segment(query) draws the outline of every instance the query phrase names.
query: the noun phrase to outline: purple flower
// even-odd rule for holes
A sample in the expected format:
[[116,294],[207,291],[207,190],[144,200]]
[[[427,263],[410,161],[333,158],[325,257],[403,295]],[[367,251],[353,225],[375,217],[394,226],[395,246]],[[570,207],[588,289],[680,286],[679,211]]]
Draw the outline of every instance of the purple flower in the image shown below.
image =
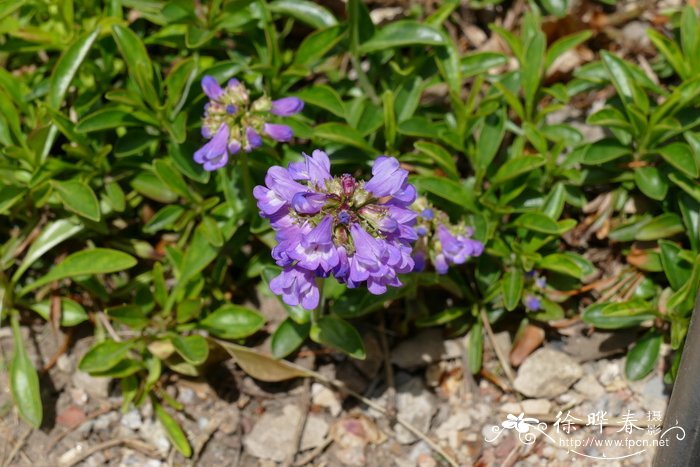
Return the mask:
[[195,162],[202,164],[205,170],[212,171],[225,166],[228,161],[227,145],[229,134],[229,130],[227,126],[222,124],[212,139],[201,148],[195,152],[194,157]]
[[483,250],[483,243],[470,239],[464,234],[453,235],[444,225],[439,225],[437,231],[438,238],[441,243],[443,252],[448,261],[454,264],[463,264],[470,257],[475,256],[479,256]]
[[376,159],[372,169],[373,177],[366,183],[365,188],[374,195],[379,198],[392,195],[401,191],[407,182],[408,172],[400,167],[398,160],[392,157],[387,157],[383,156]]
[[[225,88],[221,87],[214,77],[204,76],[201,83],[202,89],[209,100],[204,107],[201,132],[203,137],[212,140],[196,152],[195,161],[204,165],[206,170],[214,170],[225,166],[230,156],[234,155],[242,149],[249,152],[263,145],[263,135],[277,142],[286,142],[292,140],[293,132],[289,126],[270,122],[272,116],[289,116],[299,112],[303,107],[303,102],[295,97],[284,98],[273,101],[264,96],[251,103],[247,88],[236,79],[229,80]],[[226,128],[226,137],[222,144],[223,135],[221,128]],[[218,138],[215,144],[211,144],[215,138]]]
[[304,102],[300,99],[296,97],[288,97],[272,101],[271,111],[274,115],[283,116],[290,116],[301,112],[304,106]]
[[524,303],[527,309],[531,311],[537,311],[541,309],[541,299],[532,295],[527,295],[524,300]]
[[547,286],[546,278],[542,277],[539,277],[535,280],[535,284],[538,288],[543,289]]
[[[383,294],[389,286],[401,286],[399,275],[413,270],[415,264],[410,244],[418,237],[413,228],[418,215],[404,201],[394,198],[391,193],[416,193],[407,181],[407,171],[398,168],[397,159],[384,157],[378,159],[373,170],[374,193],[348,174],[333,178],[330,172],[330,160],[325,152],[317,150],[299,162],[290,163],[286,169],[276,166],[269,169],[263,186],[258,186],[253,190],[262,216],[270,219],[278,244],[273,248],[272,255],[277,263],[285,268],[283,275],[275,284],[291,284],[291,275],[304,273],[309,277],[326,277],[331,274],[340,282],[352,288],[365,284],[372,294]],[[318,301],[298,295],[309,291],[306,287],[276,285],[274,292],[283,296],[285,303],[300,303],[306,308],[314,308]],[[398,184],[386,177],[386,173],[403,176]]]
[[[484,248],[482,243],[471,238],[472,229],[461,224],[457,225],[452,225],[447,214],[430,206],[426,198],[418,198],[411,207],[410,213],[417,218],[415,226],[405,238],[416,240],[416,252],[420,251],[419,259],[424,262],[428,256],[439,274],[445,274],[451,265],[462,264],[472,257],[481,255]],[[408,191],[406,186],[402,188],[397,196]],[[395,209],[406,209],[398,206]]]
[[223,90],[216,80],[212,77],[207,75],[203,77],[201,84],[204,92],[210,99],[215,100],[219,100],[222,94],[223,94]]
[[280,124],[275,124],[265,123],[263,127],[263,131],[270,137],[275,140],[279,142],[285,142],[290,141],[293,136],[293,131],[289,126]]
[[315,281],[315,273],[298,267],[288,267],[283,270],[281,274],[270,281],[270,289],[276,294],[282,296],[283,300],[287,305],[292,306],[300,305],[307,309],[314,309],[317,305],[320,297],[319,290]]

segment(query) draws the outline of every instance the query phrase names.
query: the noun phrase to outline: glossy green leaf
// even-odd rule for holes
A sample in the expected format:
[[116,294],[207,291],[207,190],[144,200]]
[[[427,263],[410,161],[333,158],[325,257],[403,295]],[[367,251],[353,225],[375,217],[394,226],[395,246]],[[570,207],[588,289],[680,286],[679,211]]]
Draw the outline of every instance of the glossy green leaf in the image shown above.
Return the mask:
[[568,275],[577,278],[581,278],[584,273],[579,264],[566,254],[562,253],[553,253],[542,258],[537,264],[539,268],[553,271]]
[[508,57],[502,53],[492,52],[474,52],[468,54],[461,58],[460,63],[460,68],[463,79],[483,74],[492,69],[504,65],[508,62]]
[[537,212],[528,212],[515,219],[514,225],[526,228],[533,231],[548,234],[559,234],[559,225],[547,215]]
[[81,133],[87,133],[121,127],[134,126],[143,126],[144,123],[129,112],[114,108],[102,108],[80,120],[74,129]]
[[583,162],[590,165],[606,163],[631,154],[631,149],[627,146],[624,145],[617,140],[612,138],[605,138],[589,145],[583,157]]
[[49,273],[26,286],[19,294],[23,295],[29,291],[51,282],[65,278],[97,274],[106,274],[128,269],[136,265],[137,261],[131,256],[123,252],[115,250],[103,248],[93,248],[73,253],[51,269]]
[[640,380],[650,373],[655,367],[659,358],[662,339],[662,335],[654,330],[651,330],[635,343],[629,351],[626,357],[625,366],[625,374],[628,379],[633,380]]
[[44,228],[32,243],[18,268],[13,275],[12,282],[16,282],[29,267],[46,253],[59,244],[80,232],[84,228],[81,224],[74,220],[70,219],[60,219],[47,224]]
[[548,13],[560,17],[566,16],[569,6],[568,0],[541,0],[542,5]]
[[141,91],[142,97],[150,104],[152,108],[156,108],[160,105],[158,95],[153,85],[153,70],[150,58],[143,42],[132,30],[127,27],[118,24],[112,25],[112,33],[116,43],[127,65],[130,75]]
[[502,287],[504,303],[505,308],[509,311],[514,310],[518,305],[521,299],[524,285],[524,276],[523,271],[519,268],[512,268],[505,273],[502,280]]
[[657,200],[664,200],[667,194],[669,185],[666,176],[655,167],[647,166],[634,169],[635,182],[640,191],[650,198]]
[[99,203],[96,195],[89,185],[75,180],[69,181],[55,181],[53,185],[66,208],[67,209],[83,217],[96,222],[100,220],[101,216]]
[[80,370],[89,373],[104,372],[112,368],[125,358],[136,342],[134,340],[128,341],[118,342],[111,340],[106,340],[95,345],[83,356],[78,366]]
[[310,329],[310,323],[299,324],[290,318],[286,318],[278,327],[274,332],[271,339],[271,353],[277,358],[284,358],[299,348],[309,335]]
[[[88,320],[88,315],[82,305],[70,299],[61,296],[60,301],[60,306],[61,314],[60,325],[66,327],[72,327]],[[47,321],[51,321],[51,312],[52,300],[46,300],[34,304],[29,308],[38,313],[41,317]]]
[[11,394],[20,414],[29,424],[35,428],[39,428],[43,418],[43,410],[41,398],[38,374],[31,362],[28,355],[23,342],[17,317],[13,314],[12,321],[12,331],[14,343],[12,359],[10,363],[9,374],[9,382]]
[[305,0],[276,0],[269,3],[268,7],[272,12],[290,16],[311,26],[320,29],[337,25],[337,20],[329,10],[311,1]]
[[319,138],[349,146],[352,146],[372,154],[376,154],[377,152],[372,146],[368,144],[361,134],[356,130],[344,124],[338,123],[325,123],[314,127],[314,137]]
[[676,213],[666,213],[656,217],[641,227],[635,236],[635,240],[654,240],[662,238],[667,238],[686,231],[680,218]]
[[476,201],[473,192],[467,189],[462,185],[455,181],[443,177],[429,176],[416,176],[411,178],[411,181],[419,192],[428,192],[465,208],[476,211]]
[[682,249],[677,244],[664,240],[659,240],[660,254],[661,263],[665,274],[673,290],[677,290],[688,281],[691,275],[692,265],[682,260],[679,256]]
[[470,332],[469,331],[468,350],[468,357],[471,373],[474,375],[479,374],[482,366],[483,358],[483,327],[481,321],[477,319]]
[[518,176],[528,173],[545,164],[545,158],[539,155],[524,155],[509,160],[502,164],[496,173],[491,179],[491,182],[495,184],[499,184],[512,179]]
[[126,305],[109,308],[105,311],[109,317],[133,329],[139,330],[145,328],[149,323],[149,318],[140,305],[132,304],[130,305]]
[[418,151],[427,156],[445,172],[450,177],[454,179],[459,179],[459,174],[453,156],[448,151],[438,144],[422,141],[416,141],[414,146]]
[[360,46],[360,53],[368,53],[396,47],[435,45],[436,46],[445,45],[444,39],[438,31],[431,27],[412,20],[399,20],[388,24],[377,31],[372,38]]
[[258,331],[265,323],[265,318],[255,311],[238,305],[227,304],[222,306],[199,322],[200,327],[206,330],[212,334],[224,339],[240,339],[251,335]]
[[658,149],[658,153],[671,165],[685,174],[692,178],[697,178],[700,174],[696,160],[689,146],[683,143],[672,143],[664,147]]
[[179,336],[179,335],[172,338],[173,345],[178,353],[183,357],[185,361],[194,365],[200,365],[207,360],[209,353],[209,349],[208,344],[205,338],[199,335]]
[[154,412],[158,420],[165,430],[168,437],[175,447],[184,457],[189,458],[192,454],[192,449],[187,437],[178,423],[159,403],[153,401]]
[[[562,37],[553,42],[548,48],[545,61],[544,69],[547,70],[551,67],[555,60],[566,52],[576,47],[590,38],[593,33],[590,31],[582,31]],[[557,0],[558,3],[569,3],[565,0]]]
[[99,34],[99,28],[95,28],[94,30],[78,38],[71,46],[66,49],[57,62],[51,76],[49,87],[48,100],[49,106],[55,108],[59,108],[70,85],[80,66],[86,57]]
[[316,322],[312,324],[310,331],[310,336],[313,341],[344,352],[353,357],[362,360],[366,359],[366,355],[362,338],[354,327],[346,321],[340,318],[332,316],[323,316]]
[[326,110],[341,118],[346,118],[346,114],[345,107],[340,97],[336,91],[327,85],[319,84],[318,85],[307,87],[296,93],[295,95],[304,101],[305,104],[309,104]]
[[138,192],[146,197],[165,204],[172,203],[176,201],[178,197],[176,193],[170,190],[168,186],[159,179],[156,175],[149,171],[140,171],[131,181],[131,186]]
[[600,303],[594,304],[585,309],[582,315],[582,320],[589,324],[602,329],[619,329],[633,327],[637,326],[646,321],[654,319],[656,316],[650,304],[645,300],[637,299],[633,299],[626,302]]

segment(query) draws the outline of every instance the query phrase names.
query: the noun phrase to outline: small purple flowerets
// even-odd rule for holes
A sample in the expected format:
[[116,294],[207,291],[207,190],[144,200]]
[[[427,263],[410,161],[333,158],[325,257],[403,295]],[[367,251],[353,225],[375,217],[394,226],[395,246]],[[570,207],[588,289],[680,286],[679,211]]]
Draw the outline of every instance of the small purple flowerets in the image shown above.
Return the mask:
[[454,225],[450,223],[449,218],[445,213],[429,205],[425,198],[420,198],[413,204],[412,208],[418,215],[415,231],[418,237],[413,254],[415,265],[414,271],[424,271],[429,257],[439,275],[447,273],[450,265],[463,264],[470,258],[480,256],[484,248],[483,244],[479,241],[471,238],[473,233],[472,229],[462,224]]
[[304,102],[295,97],[288,97],[272,101],[264,95],[251,103],[248,91],[244,84],[232,78],[223,89],[212,76],[205,76],[202,80],[202,87],[209,100],[205,107],[202,123],[202,136],[210,140],[194,153],[194,161],[203,165],[204,170],[211,171],[224,167],[228,163],[229,157],[243,150],[249,152],[263,144],[262,134],[278,142],[285,142],[291,140],[293,132],[290,126],[268,122],[270,114],[285,117],[299,113],[304,107]]
[[304,309],[314,309],[319,303],[319,290],[315,279],[332,276],[352,289],[366,283],[369,292],[377,295],[385,293],[388,286],[398,287],[402,285],[397,275],[413,271],[414,266],[411,243],[418,238],[413,226],[418,215],[409,208],[416,198],[416,190],[408,181],[408,174],[394,157],[380,157],[374,162],[371,179],[366,182],[357,180],[349,174],[333,177],[330,172],[330,162],[326,152],[315,150],[301,162],[290,163],[287,168],[274,166],[269,169],[263,186],[255,186],[254,193],[262,217],[269,218],[279,244],[272,249],[272,255],[278,265],[284,268],[281,274],[271,281],[269,288],[291,306],[301,305]]

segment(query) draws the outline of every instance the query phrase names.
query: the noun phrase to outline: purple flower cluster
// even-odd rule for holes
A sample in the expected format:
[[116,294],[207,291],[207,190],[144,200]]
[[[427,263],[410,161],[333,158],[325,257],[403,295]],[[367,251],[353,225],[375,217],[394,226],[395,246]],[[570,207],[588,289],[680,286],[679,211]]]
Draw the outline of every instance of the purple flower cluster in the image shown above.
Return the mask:
[[366,182],[357,180],[349,174],[335,177],[331,175],[329,158],[323,151],[315,150],[301,162],[290,163],[287,168],[272,166],[267,173],[264,186],[255,187],[254,194],[262,216],[269,219],[276,234],[277,246],[273,247],[272,255],[278,265],[283,267],[282,273],[271,281],[270,286],[273,292],[283,297],[284,302],[291,306],[300,305],[307,309],[314,309],[319,303],[319,290],[315,279],[332,276],[352,289],[366,283],[369,292],[378,295],[384,293],[388,286],[402,286],[398,274],[411,272],[414,267],[411,244],[417,237],[414,226],[417,215],[410,207],[416,197],[416,190],[408,181],[408,174],[394,157],[380,157],[374,162],[371,179]]
[[194,160],[203,166],[205,170],[212,171],[225,166],[230,156],[234,155],[242,149],[248,152],[262,145],[262,135],[266,135],[276,141],[283,142],[291,140],[293,132],[290,126],[268,122],[270,114],[278,116],[290,116],[302,111],[304,102],[295,97],[288,97],[272,101],[264,96],[251,103],[247,89],[244,84],[232,78],[223,89],[212,76],[205,76],[202,80],[202,87],[209,100],[205,107],[202,123],[202,136],[210,140],[194,153]]
[[428,257],[439,274],[446,274],[450,265],[465,263],[471,257],[475,257],[482,254],[484,247],[482,243],[471,238],[473,233],[472,229],[462,224],[456,225],[450,224],[449,217],[443,212],[429,206],[426,199],[420,198],[415,202],[413,209],[418,214],[418,218],[415,230],[419,238],[414,249],[415,271],[421,271],[425,269]]

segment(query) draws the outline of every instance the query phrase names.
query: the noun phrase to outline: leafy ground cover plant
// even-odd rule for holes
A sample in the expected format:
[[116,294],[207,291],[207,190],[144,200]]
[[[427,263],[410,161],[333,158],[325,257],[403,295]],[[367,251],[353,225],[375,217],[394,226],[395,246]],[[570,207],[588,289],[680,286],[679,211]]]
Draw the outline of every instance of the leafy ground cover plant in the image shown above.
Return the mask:
[[[653,66],[663,81],[611,52],[580,68],[571,80],[548,81],[548,72],[560,56],[591,39],[592,32],[580,31],[547,43],[537,4],[525,15],[518,33],[492,24],[508,51],[464,53],[449,32],[449,19],[460,2],[445,2],[428,17],[418,10],[399,20],[375,26],[364,3],[350,0],[342,13],[305,1],[123,2],[105,4],[19,3],[0,11],[4,68],[0,70],[0,233],[0,324],[9,322],[16,345],[9,369],[13,395],[22,416],[37,427],[43,420],[38,378],[25,350],[19,324],[39,317],[58,327],[89,326],[96,341],[79,364],[83,372],[120,379],[125,407],[148,400],[181,453],[192,453],[186,438],[164,406],[180,407],[163,389],[165,369],[193,377],[219,356],[221,340],[242,344],[265,327],[265,318],[253,307],[258,293],[276,293],[289,315],[272,333],[271,352],[279,358],[290,355],[308,340],[364,358],[363,341],[352,321],[379,310],[397,315],[400,326],[443,326],[452,334],[470,333],[468,353],[472,372],[480,371],[484,328],[505,321],[519,328],[578,316],[599,329],[639,327],[644,333],[629,353],[627,376],[640,379],[655,365],[661,342],[669,337],[674,349],[681,347],[700,278],[697,185],[700,143],[696,130],[698,95],[698,18],[690,6],[674,17],[676,38],[649,32],[660,54]],[[627,264],[610,291],[594,301],[584,291],[601,266],[587,257],[584,231],[612,244]],[[612,90],[606,105],[587,119],[609,132],[604,139],[588,142],[576,127],[549,118],[581,95],[600,89]],[[565,2],[542,2],[541,7],[555,15]],[[424,98],[435,87],[446,90],[436,101]]]

